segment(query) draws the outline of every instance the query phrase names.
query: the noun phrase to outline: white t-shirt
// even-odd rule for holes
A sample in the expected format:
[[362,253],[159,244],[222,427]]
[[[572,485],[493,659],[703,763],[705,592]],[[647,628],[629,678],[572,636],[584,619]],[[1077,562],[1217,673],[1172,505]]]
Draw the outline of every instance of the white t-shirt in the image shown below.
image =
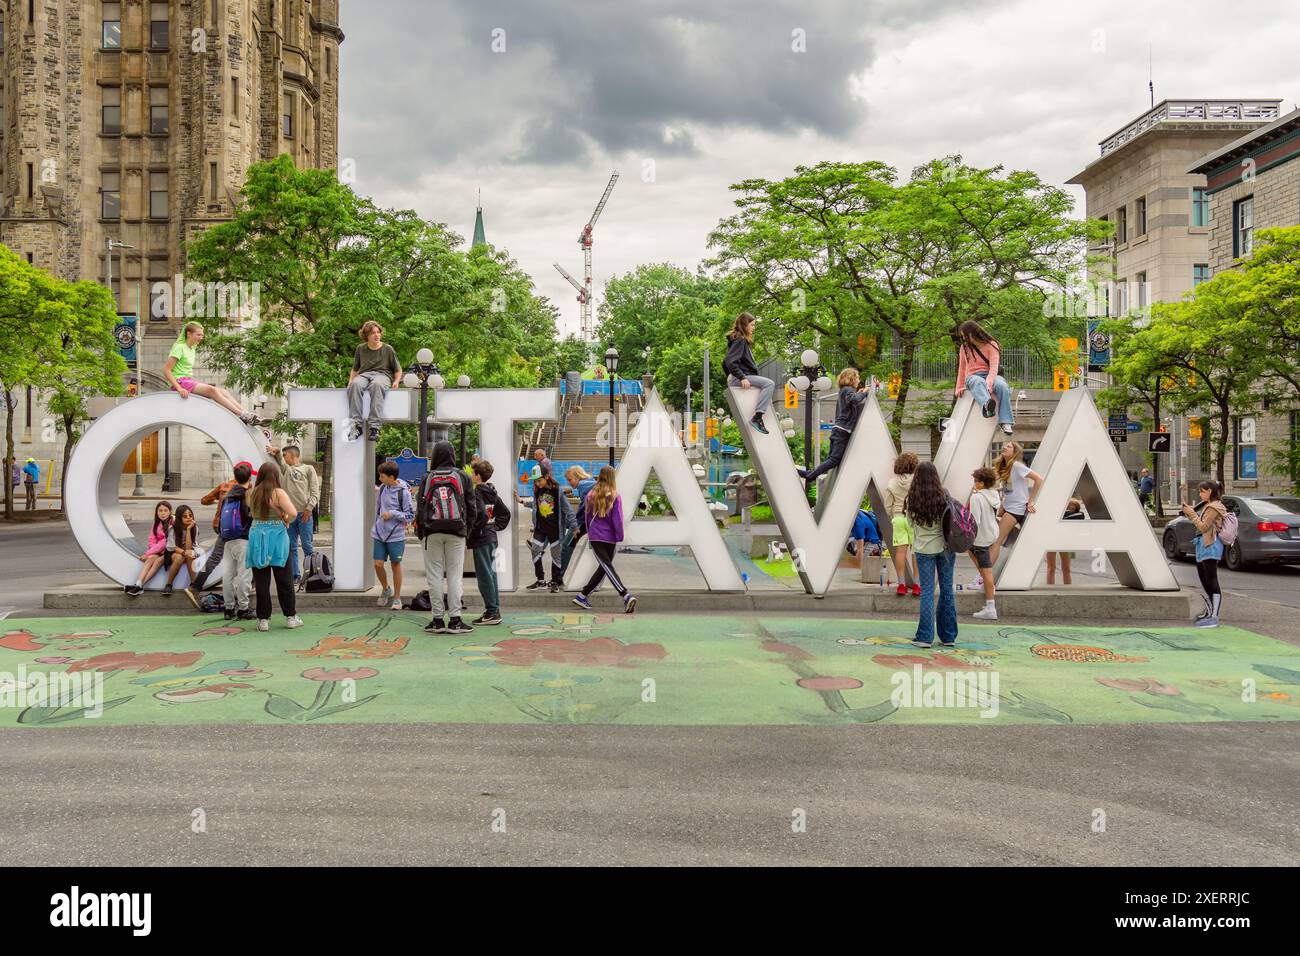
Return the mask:
[[1006,512],[1022,515],[1026,514],[1029,498],[1029,489],[1028,476],[1031,469],[1022,461],[1017,461],[1012,465],[1009,489],[1005,489],[1005,494],[1003,500],[1003,507]]
[[976,522],[976,534],[973,544],[978,547],[988,547],[996,541],[998,536],[998,523],[996,515],[998,503],[998,496],[995,490],[986,488],[972,492],[969,507]]

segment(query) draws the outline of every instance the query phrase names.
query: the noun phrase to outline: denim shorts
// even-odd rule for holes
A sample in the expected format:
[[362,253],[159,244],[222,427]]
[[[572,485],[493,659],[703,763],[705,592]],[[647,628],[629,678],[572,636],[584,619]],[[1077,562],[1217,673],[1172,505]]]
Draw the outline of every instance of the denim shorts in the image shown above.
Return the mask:
[[383,541],[376,539],[372,539],[373,546],[372,551],[372,560],[381,562],[387,560],[394,564],[402,562],[406,545],[405,540]]

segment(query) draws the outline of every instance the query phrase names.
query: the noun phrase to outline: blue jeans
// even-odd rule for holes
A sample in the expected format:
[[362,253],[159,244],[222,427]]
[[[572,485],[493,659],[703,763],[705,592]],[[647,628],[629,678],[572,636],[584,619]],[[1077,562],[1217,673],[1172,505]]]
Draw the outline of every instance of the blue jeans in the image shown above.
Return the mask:
[[[1013,424],[1013,411],[1010,388],[1004,378],[996,376],[994,382],[993,393],[997,400],[997,416],[1000,424]],[[981,374],[972,374],[967,377],[965,387],[977,405],[983,407],[991,397],[986,376]]]
[[312,515],[308,512],[300,512],[298,517],[287,526],[290,548],[292,578],[300,578],[300,566],[298,552],[298,544],[300,540],[304,556],[310,556],[313,552],[313,537],[314,533]]
[[[753,414],[758,415],[770,408],[771,400],[775,387],[775,382],[770,379],[756,375],[746,376],[752,387],[759,390],[759,397]],[[727,382],[731,387],[740,388],[741,379],[729,375]]]
[[940,643],[951,643],[955,641],[958,633],[953,579],[956,555],[946,550],[937,554],[916,553],[921,590],[920,601],[920,615],[915,639],[927,643],[933,643],[936,623],[935,604],[935,581],[937,572],[938,584],[938,603],[937,624]]

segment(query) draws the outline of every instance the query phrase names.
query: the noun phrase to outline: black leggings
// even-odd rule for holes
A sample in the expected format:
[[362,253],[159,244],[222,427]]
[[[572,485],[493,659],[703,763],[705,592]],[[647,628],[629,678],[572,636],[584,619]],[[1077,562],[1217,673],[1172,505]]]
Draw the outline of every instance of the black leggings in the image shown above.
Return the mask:
[[296,616],[296,598],[290,565],[287,561],[285,565],[251,569],[256,595],[256,612],[258,620],[270,620],[272,609],[270,590],[272,578],[274,578],[278,600],[282,613],[287,617]]
[[611,584],[621,596],[626,596],[627,590],[614,568],[613,563],[617,545],[611,542],[597,541],[591,541],[590,545],[599,566],[582,591],[583,595],[589,596],[599,585],[604,577],[608,577]]
[[811,482],[838,466],[844,456],[851,433],[835,428],[832,432],[830,439],[830,445],[828,457],[821,462],[818,466],[806,475],[805,480]]
[[1218,578],[1218,559],[1206,559],[1197,562],[1197,570],[1201,585],[1209,597],[1221,594]]

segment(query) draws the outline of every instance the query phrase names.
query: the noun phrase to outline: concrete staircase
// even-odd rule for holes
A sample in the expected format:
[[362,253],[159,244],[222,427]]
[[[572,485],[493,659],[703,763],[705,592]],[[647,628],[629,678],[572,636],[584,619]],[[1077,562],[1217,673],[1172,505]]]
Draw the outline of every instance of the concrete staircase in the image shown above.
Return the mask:
[[594,461],[607,458],[609,451],[608,441],[613,441],[617,458],[633,427],[629,417],[641,410],[641,397],[633,395],[618,397],[615,407],[613,428],[609,427],[609,397],[600,395],[586,395],[568,411],[562,422],[549,426],[543,437],[544,443],[550,445],[550,457],[557,461]]

